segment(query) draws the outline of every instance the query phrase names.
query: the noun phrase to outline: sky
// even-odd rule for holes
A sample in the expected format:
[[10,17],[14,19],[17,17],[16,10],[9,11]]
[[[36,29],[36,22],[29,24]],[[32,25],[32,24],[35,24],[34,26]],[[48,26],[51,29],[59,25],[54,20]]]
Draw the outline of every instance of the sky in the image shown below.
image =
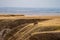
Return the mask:
[[0,0],[0,7],[20,7],[33,8],[60,8],[60,0]]

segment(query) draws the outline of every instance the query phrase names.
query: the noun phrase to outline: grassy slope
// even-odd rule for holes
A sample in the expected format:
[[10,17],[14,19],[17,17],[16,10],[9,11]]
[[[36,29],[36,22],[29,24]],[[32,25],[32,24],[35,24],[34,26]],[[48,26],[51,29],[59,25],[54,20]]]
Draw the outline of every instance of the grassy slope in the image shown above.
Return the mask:
[[[50,19],[52,20],[48,20],[39,22],[37,26],[43,27],[44,28],[40,30],[42,31],[45,31],[45,29],[50,30],[53,28],[54,31],[56,28],[60,30],[60,17],[35,17],[37,16],[31,17],[22,16],[18,17],[4,17],[0,18],[1,19],[3,20],[0,20],[0,27],[4,27],[0,29],[4,29],[5,27],[12,28],[19,26],[25,23],[32,23],[36,21],[32,20],[33,19]],[[27,19],[28,19],[28,20],[27,21]],[[54,28],[55,28],[55,29],[54,30]],[[13,32],[14,32],[14,31],[13,30]]]
[[51,20],[41,22],[37,23],[41,26],[60,26],[60,18],[56,18]]

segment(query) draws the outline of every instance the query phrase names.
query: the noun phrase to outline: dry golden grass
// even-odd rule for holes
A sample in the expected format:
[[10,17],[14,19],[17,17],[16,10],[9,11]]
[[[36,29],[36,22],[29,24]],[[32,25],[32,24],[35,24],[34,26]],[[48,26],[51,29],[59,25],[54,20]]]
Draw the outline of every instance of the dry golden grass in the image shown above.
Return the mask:
[[60,26],[60,18],[55,18],[53,19],[41,22],[38,23],[38,25],[43,26]]
[[34,16],[22,15],[11,15],[5,14],[7,15],[0,15],[0,19],[49,19],[60,18],[60,16]]

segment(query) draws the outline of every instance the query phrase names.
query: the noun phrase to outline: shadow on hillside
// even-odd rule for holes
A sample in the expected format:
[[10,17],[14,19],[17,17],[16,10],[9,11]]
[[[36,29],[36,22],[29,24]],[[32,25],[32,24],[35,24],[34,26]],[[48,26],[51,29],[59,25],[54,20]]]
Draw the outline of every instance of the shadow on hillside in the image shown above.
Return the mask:
[[42,33],[34,35],[29,38],[31,40],[60,40],[60,32],[56,33]]
[[37,22],[41,21],[39,22],[44,21],[49,19],[19,19],[13,20],[5,19],[1,19],[0,22],[0,31],[3,29],[7,28],[12,29],[16,27],[24,24],[27,23],[27,24],[36,22],[37,20]]

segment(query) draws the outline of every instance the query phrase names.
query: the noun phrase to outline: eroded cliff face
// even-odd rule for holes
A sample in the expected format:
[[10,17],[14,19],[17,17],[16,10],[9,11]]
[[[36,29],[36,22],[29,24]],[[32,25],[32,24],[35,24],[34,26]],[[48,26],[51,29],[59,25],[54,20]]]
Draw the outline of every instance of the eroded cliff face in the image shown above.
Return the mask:
[[38,19],[0,19],[0,35],[1,37],[5,37],[7,33],[8,34],[10,32],[16,33],[14,31],[18,32],[16,31],[18,31],[17,28],[21,29],[22,28],[31,23],[33,23],[37,21],[41,21]]

